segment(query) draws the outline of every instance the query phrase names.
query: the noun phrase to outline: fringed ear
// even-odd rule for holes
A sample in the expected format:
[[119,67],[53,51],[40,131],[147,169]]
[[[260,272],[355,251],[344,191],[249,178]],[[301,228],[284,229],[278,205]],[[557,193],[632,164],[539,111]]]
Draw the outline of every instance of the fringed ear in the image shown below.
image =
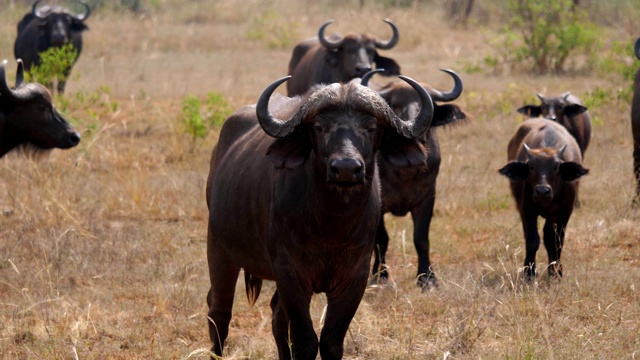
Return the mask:
[[373,62],[376,64],[376,68],[383,69],[385,70],[380,75],[387,76],[395,76],[401,74],[399,64],[393,59],[381,56],[376,52]]
[[312,148],[310,143],[304,139],[302,135],[297,132],[286,137],[276,139],[269,148],[266,155],[268,159],[272,162],[275,168],[280,169],[284,168],[289,169],[293,169],[302,165],[306,160],[308,158]]
[[571,118],[581,114],[587,111],[588,110],[585,106],[577,104],[570,104],[565,106],[564,111],[564,115],[567,117]]
[[385,160],[394,166],[404,168],[423,165],[426,164],[428,154],[426,149],[421,143],[414,139],[409,139],[399,136],[394,136],[390,134],[384,134],[385,138],[382,142],[379,152]]
[[436,127],[445,125],[456,122],[462,122],[467,119],[467,114],[462,111],[457,105],[449,104],[445,104],[443,105],[438,105],[434,107],[434,113],[432,122],[430,127]]
[[527,116],[530,117],[538,117],[542,114],[542,110],[540,106],[534,105],[527,105],[518,109],[517,112]]
[[580,164],[573,162],[565,162],[560,164],[559,171],[560,178],[564,181],[568,182],[576,180],[589,172],[589,170],[585,168]]
[[517,181],[522,181],[526,180],[529,176],[529,168],[527,164],[523,162],[517,161],[512,161],[507,164],[502,168],[498,170],[500,174],[505,176],[512,180]]

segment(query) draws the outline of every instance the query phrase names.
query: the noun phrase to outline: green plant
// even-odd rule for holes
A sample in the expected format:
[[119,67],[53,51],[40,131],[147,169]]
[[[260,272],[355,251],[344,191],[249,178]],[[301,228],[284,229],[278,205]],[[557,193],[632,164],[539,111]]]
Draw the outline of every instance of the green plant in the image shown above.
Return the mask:
[[66,74],[75,62],[78,56],[78,52],[70,42],[60,47],[52,47],[43,52],[39,53],[40,59],[40,64],[33,66],[29,72],[29,77],[30,81],[45,84],[52,84],[52,88],[57,88],[57,82],[66,81]]
[[266,48],[273,49],[283,49],[290,48],[297,37],[297,31],[298,25],[295,23],[288,23],[279,18],[280,15],[274,10],[268,10],[261,14],[257,15],[252,18],[250,26],[246,33],[248,40],[259,40],[264,42]]
[[621,87],[618,96],[619,99],[625,102],[630,102],[633,95],[633,86],[635,74],[639,66],[637,61],[627,61],[630,57],[634,59],[633,54],[633,39],[624,42],[614,41],[608,51],[604,52],[604,55],[595,60],[595,67],[599,75],[605,77],[612,77],[612,81],[616,84],[627,84]]
[[569,58],[584,55],[591,56],[599,46],[599,28],[588,20],[585,12],[575,6],[573,0],[506,0],[505,4],[509,19],[504,32],[504,38],[500,39],[502,60],[525,69],[534,71],[539,74],[563,72]]
[[220,126],[231,113],[232,109],[222,94],[215,92],[208,93],[204,104],[198,97],[191,95],[187,96],[183,101],[182,110],[182,116],[181,120],[184,127],[184,132],[189,136],[192,150],[194,149],[198,139],[204,139],[212,128]]

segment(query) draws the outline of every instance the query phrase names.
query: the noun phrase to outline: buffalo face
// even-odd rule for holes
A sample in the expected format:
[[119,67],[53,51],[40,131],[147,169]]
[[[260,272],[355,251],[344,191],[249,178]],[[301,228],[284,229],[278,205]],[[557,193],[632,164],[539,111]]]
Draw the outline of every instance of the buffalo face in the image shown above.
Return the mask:
[[519,113],[532,117],[542,117],[561,123],[563,123],[564,118],[572,118],[587,111],[585,106],[568,101],[571,94],[567,92],[558,97],[545,97],[540,94],[536,94],[542,103],[539,105],[527,105],[518,109]]

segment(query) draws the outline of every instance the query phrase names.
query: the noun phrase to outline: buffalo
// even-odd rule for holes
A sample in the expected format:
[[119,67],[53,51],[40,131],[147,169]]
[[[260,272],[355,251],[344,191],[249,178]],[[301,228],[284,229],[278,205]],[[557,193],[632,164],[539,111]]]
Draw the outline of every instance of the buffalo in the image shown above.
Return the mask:
[[[354,82],[314,87],[307,95],[290,98],[271,93],[290,77],[285,77],[274,82],[263,91],[256,105],[243,107],[230,116],[223,125],[218,143],[213,150],[207,186],[207,203],[209,210],[207,253],[211,286],[207,296],[210,337],[215,355],[221,356],[228,333],[237,278],[243,268],[248,301],[252,304],[258,299],[263,280],[275,280],[276,290],[271,300],[273,331],[280,359],[315,359],[319,349],[322,359],[342,358],[344,337],[366,289],[380,208],[379,181],[375,155],[379,152],[398,164],[415,165],[426,162],[425,148],[416,140],[429,128],[434,106],[426,90],[413,80],[403,77],[420,95],[422,110],[412,119],[401,120],[375,91]],[[328,304],[325,321],[319,340],[314,330],[309,310],[312,294],[326,292]]]
[[5,71],[8,60],[4,60],[0,66],[0,157],[15,149],[20,148],[34,152],[44,151],[54,148],[66,149],[76,146],[80,141],[80,136],[76,131],[57,111],[54,107],[48,90],[43,86],[37,83],[24,83],[23,61],[18,60],[18,66],[15,89],[11,89],[7,83]]
[[90,6],[83,2],[79,2],[85,9],[84,14],[74,14],[57,5],[38,8],[40,0],[33,4],[32,11],[24,16],[17,26],[18,33],[14,47],[14,52],[16,59],[20,58],[24,61],[27,71],[41,64],[40,54],[54,47],[60,48],[69,43],[77,52],[72,64],[63,68],[58,76],[57,90],[60,94],[64,93],[66,81],[82,50],[82,32],[89,29],[84,22],[90,15]]
[[[454,123],[459,123],[468,119],[468,115],[456,105],[435,103],[453,101],[461,95],[463,88],[462,79],[452,70],[442,70],[454,78],[454,87],[449,93],[443,93],[426,84],[420,84],[427,89],[434,103],[434,113],[430,129],[417,139],[428,151],[428,158],[426,164],[410,167],[395,165],[382,156],[378,156],[378,162],[382,192],[382,214],[390,213],[399,217],[411,212],[414,227],[413,232],[414,243],[418,256],[417,285],[425,290],[437,284],[435,276],[432,270],[429,255],[430,242],[429,231],[434,208],[436,192],[436,182],[439,172],[441,156],[438,138],[434,128]],[[410,118],[420,110],[420,101],[414,90],[404,82],[396,81],[381,87],[377,87],[377,91],[400,118]],[[375,260],[372,270],[372,282],[385,283],[388,278],[388,270],[385,264],[385,257],[389,240],[389,236],[385,227],[383,215],[381,216],[376,236]]]
[[[640,204],[640,67],[635,75],[633,97],[631,107],[631,117],[632,131],[634,143],[633,157],[634,161],[634,173],[636,181],[636,195],[634,201],[636,204]],[[636,57],[640,60],[640,38],[638,38],[635,43],[634,49]]]
[[567,92],[557,97],[545,97],[540,94],[536,94],[542,103],[539,105],[527,105],[518,109],[518,112],[529,117],[543,117],[557,122],[565,127],[576,140],[580,149],[583,159],[591,138],[591,118],[586,107],[582,105],[581,100],[569,92]]
[[293,77],[287,84],[287,91],[289,96],[301,95],[306,93],[313,85],[322,83],[326,84],[338,82],[346,83],[352,79],[361,77],[372,69],[374,63],[379,68],[385,69],[383,75],[390,76],[400,74],[400,66],[392,59],[378,55],[378,49],[387,50],[393,48],[399,40],[399,33],[397,27],[389,20],[383,20],[392,27],[393,35],[389,41],[383,42],[371,35],[350,33],[342,37],[337,36],[329,39],[324,35],[325,29],[334,21],[328,21],[320,27],[317,38],[308,39],[295,46],[289,65],[289,74]]
[[566,227],[572,213],[579,186],[579,178],[590,171],[582,166],[580,148],[575,140],[564,127],[553,121],[542,118],[533,118],[525,121],[518,129],[508,144],[508,163],[498,171],[509,178],[511,191],[521,218],[525,238],[526,252],[524,263],[525,279],[530,282],[535,279],[536,266],[535,257],[540,244],[540,238],[537,227],[538,216],[546,219],[543,229],[544,245],[548,255],[550,277],[560,278],[562,274],[561,253],[564,243]]

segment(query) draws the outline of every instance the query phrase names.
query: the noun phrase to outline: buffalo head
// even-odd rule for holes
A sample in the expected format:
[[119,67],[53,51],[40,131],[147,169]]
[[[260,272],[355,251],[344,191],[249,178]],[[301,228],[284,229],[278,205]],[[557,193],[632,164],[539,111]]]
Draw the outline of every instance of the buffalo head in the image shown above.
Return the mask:
[[532,117],[544,117],[548,119],[562,123],[565,117],[572,118],[587,111],[586,107],[580,104],[570,101],[571,93],[567,92],[557,97],[545,97],[538,93],[537,95],[541,102],[541,105],[527,105],[518,109],[519,113]]
[[563,154],[567,147],[567,144],[558,149],[544,148],[532,149],[524,143],[522,151],[526,153],[526,161],[513,161],[504,166],[499,172],[516,182],[528,182],[533,192],[532,196],[534,203],[549,203],[554,197],[554,189],[559,189],[559,182],[571,182],[588,173],[589,170],[582,167],[582,165],[576,162],[563,160]]
[[400,66],[392,59],[380,56],[377,51],[379,49],[385,50],[393,48],[397,43],[399,39],[399,35],[397,27],[389,20],[383,20],[390,25],[393,32],[393,36],[389,41],[383,42],[368,34],[351,34],[335,39],[327,39],[324,33],[326,28],[334,21],[328,21],[320,27],[318,34],[318,39],[323,46],[327,49],[327,62],[333,67],[340,67],[339,71],[342,75],[341,82],[346,82],[353,78],[362,76],[373,68],[374,62],[377,67],[385,69],[383,75],[389,76],[400,74]]
[[15,147],[22,146],[30,147],[34,150],[45,150],[55,148],[70,148],[76,146],[80,140],[80,136],[76,131],[57,111],[53,106],[50,94],[45,87],[37,83],[23,83],[23,68],[22,61],[18,60],[18,66],[15,89],[11,89],[7,83],[5,73],[7,60],[4,60],[0,66],[0,126],[0,158]]
[[634,46],[634,51],[635,55],[639,60],[640,58],[640,38],[638,38],[635,43]]
[[[291,77],[286,77],[276,81],[266,88],[260,97],[256,106],[256,112],[259,122],[266,134],[278,138],[269,149],[267,156],[276,168],[292,169],[301,165],[312,155],[316,172],[325,174],[327,183],[341,188],[350,187],[354,188],[373,178],[375,165],[375,151],[387,147],[387,151],[399,166],[411,166],[426,162],[425,148],[420,147],[414,139],[420,136],[429,128],[433,113],[433,104],[428,92],[416,82],[406,77],[400,77],[417,91],[421,100],[421,111],[413,118],[404,120],[396,116],[388,105],[375,91],[354,82],[342,85],[336,83],[322,87],[311,94],[293,116],[285,120],[277,118],[271,114],[268,108],[269,99],[276,88]],[[392,140],[381,143],[382,131],[393,133]]]
[[84,14],[72,14],[58,6],[38,8],[40,1],[36,1],[32,8],[32,14],[37,20],[40,27],[50,38],[50,42],[51,46],[59,47],[67,43],[72,41],[72,32],[80,32],[88,29],[87,25],[83,22],[90,16],[90,8],[85,2],[79,2],[84,6],[85,10]]

